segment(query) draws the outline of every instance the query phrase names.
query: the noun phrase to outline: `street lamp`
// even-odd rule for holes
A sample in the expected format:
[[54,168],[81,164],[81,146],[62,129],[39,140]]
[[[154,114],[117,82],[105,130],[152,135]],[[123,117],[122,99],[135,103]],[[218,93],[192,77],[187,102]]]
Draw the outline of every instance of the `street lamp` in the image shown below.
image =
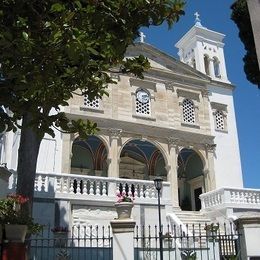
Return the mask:
[[162,188],[162,184],[163,180],[161,177],[158,177],[154,179],[154,183],[155,187],[158,192],[158,206],[159,222],[159,238],[160,254],[160,260],[163,260],[163,243],[162,230],[161,217],[161,213],[160,196],[160,192]]

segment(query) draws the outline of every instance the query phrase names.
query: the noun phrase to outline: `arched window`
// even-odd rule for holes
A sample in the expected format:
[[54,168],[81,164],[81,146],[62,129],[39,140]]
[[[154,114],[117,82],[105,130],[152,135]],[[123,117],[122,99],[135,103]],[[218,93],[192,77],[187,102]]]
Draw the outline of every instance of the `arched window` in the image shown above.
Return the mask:
[[84,105],[89,108],[91,108],[98,109],[100,106],[99,98],[96,97],[92,100],[89,99],[87,95],[84,95]]
[[211,104],[215,125],[215,130],[217,131],[226,132],[228,131],[227,126],[227,114],[228,110],[227,109],[227,105],[219,103],[213,102],[211,102]]
[[216,111],[215,113],[216,129],[221,130],[225,130],[225,121],[224,116],[222,111]]
[[219,61],[215,56],[213,59],[214,73],[215,77],[221,78],[220,77],[220,72],[219,65]]
[[195,112],[194,105],[193,101],[192,101],[189,99],[185,99],[183,102],[183,121],[186,123],[194,124],[195,122]]
[[210,74],[209,69],[209,57],[206,55],[204,55],[204,60],[205,72],[208,76]]
[[140,89],[136,91],[136,97],[135,104],[136,114],[145,115],[151,115],[151,107],[150,98],[150,94],[147,90],[141,89]]

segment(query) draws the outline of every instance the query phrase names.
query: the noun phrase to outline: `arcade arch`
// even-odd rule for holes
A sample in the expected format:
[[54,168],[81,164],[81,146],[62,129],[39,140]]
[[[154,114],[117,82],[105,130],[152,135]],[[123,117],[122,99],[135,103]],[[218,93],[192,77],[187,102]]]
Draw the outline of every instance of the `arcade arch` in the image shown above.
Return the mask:
[[153,180],[157,176],[161,176],[166,182],[167,178],[167,172],[165,167],[166,165],[164,157],[162,153],[152,142],[135,139],[127,142],[123,147],[120,154],[119,175],[120,178],[134,179],[149,180]]
[[201,203],[199,197],[199,195],[205,192],[205,181],[203,169],[204,169],[203,161],[199,154],[193,149],[183,148],[178,155],[178,168],[177,172],[178,178],[178,182],[179,204],[181,209],[191,211],[189,210],[195,211],[199,211],[201,208]]
[[73,141],[72,148],[71,169],[71,173],[76,174],[83,174],[96,176],[100,176],[107,177],[107,150],[103,141],[99,138],[95,136],[89,136],[86,140],[82,140],[77,138]]

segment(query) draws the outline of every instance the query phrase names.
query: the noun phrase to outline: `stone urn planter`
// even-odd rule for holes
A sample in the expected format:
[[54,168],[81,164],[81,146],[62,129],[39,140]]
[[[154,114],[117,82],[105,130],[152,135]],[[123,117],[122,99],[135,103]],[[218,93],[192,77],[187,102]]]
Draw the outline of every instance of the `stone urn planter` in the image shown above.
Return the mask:
[[24,243],[26,235],[28,229],[27,225],[11,224],[5,224],[5,230],[6,238],[9,242]]
[[117,202],[119,203],[115,203],[115,207],[118,215],[118,219],[129,219],[131,218],[131,214],[133,206],[133,203],[131,202]]

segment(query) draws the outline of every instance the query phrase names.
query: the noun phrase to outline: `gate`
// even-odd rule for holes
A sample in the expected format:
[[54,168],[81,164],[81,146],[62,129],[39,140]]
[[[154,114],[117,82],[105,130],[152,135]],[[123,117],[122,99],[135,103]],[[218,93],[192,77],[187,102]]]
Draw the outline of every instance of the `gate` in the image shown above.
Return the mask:
[[[171,226],[162,227],[163,233],[162,240],[163,238],[163,252],[164,260],[242,260],[240,256],[240,236],[234,228],[233,224],[231,223],[227,225],[225,224],[221,227],[218,225],[186,225],[170,227]],[[144,227],[146,226],[138,227],[137,225],[135,232],[134,240],[135,248],[135,260],[160,260],[159,235],[158,226],[150,227],[152,226]]]

